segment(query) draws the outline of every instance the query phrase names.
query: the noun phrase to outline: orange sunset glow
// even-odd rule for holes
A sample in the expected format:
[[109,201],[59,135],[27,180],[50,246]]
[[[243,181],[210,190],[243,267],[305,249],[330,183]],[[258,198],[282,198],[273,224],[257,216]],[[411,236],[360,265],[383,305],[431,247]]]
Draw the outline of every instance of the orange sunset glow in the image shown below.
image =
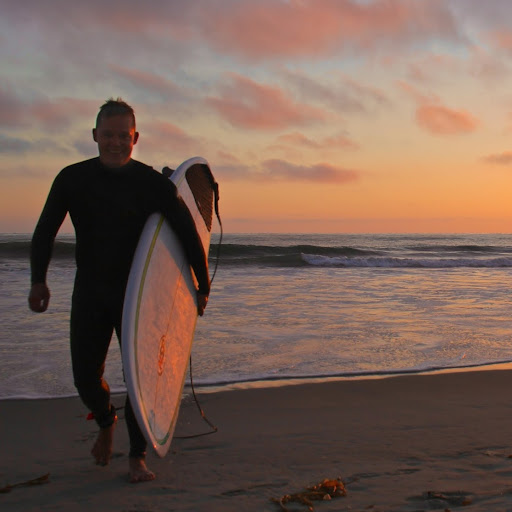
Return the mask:
[[[0,22],[1,115],[0,120],[0,232],[32,232],[54,176],[66,165],[98,155],[90,132],[99,107],[107,98],[120,96],[135,108],[140,138],[133,157],[160,169],[166,165],[174,167],[193,155],[207,158],[220,185],[222,221],[227,232],[353,233],[362,232],[512,232],[512,224],[512,48],[512,3],[505,0],[203,0],[188,2],[163,0],[72,3],[59,0],[3,0]],[[64,231],[72,232],[68,220]]]

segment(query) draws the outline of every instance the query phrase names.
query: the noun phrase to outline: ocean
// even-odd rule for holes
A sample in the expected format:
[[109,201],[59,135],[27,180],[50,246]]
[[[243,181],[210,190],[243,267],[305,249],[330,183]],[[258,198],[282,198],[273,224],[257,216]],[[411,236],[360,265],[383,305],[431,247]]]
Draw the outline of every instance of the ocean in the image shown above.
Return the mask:
[[[218,266],[207,310],[198,322],[192,355],[194,385],[200,389],[237,384],[278,385],[296,379],[372,376],[450,368],[464,368],[512,361],[512,235],[395,235],[225,234],[218,252],[218,235],[214,234],[210,254],[210,268]],[[52,296],[49,310],[42,314],[31,313],[27,305],[30,274],[28,257],[31,235],[3,233],[0,237],[0,320],[0,398],[51,398],[77,395],[71,377],[68,335],[70,301],[74,275],[74,239],[72,235],[58,236],[48,278]],[[106,376],[113,392],[124,391],[119,347],[114,335],[107,362]]]

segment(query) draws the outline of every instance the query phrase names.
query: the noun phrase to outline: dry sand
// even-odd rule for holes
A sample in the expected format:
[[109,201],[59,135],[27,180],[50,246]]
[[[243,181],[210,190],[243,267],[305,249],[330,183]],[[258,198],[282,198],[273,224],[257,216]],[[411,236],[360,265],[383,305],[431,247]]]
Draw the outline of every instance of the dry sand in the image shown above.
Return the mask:
[[[133,485],[127,482],[127,435],[123,420],[117,426],[113,460],[108,467],[95,467],[89,452],[96,434],[95,424],[85,419],[86,411],[78,399],[0,401],[0,487],[13,486],[0,495],[0,512],[64,511],[68,512],[279,511],[280,507],[270,499],[297,492],[326,478],[341,477],[346,484],[347,496],[314,503],[316,511],[417,511],[421,510],[512,511],[512,372],[502,370],[427,375],[413,375],[371,380],[352,380],[199,394],[200,402],[210,420],[218,426],[218,433],[203,437],[173,440],[170,452],[163,460],[148,454],[148,466],[157,473],[157,481]],[[192,401],[187,399],[182,407],[176,435],[181,436],[208,430]],[[46,484],[19,487],[13,485],[50,473]],[[289,510],[308,510],[305,506],[291,504]],[[123,405],[124,397],[115,395],[114,404]]]

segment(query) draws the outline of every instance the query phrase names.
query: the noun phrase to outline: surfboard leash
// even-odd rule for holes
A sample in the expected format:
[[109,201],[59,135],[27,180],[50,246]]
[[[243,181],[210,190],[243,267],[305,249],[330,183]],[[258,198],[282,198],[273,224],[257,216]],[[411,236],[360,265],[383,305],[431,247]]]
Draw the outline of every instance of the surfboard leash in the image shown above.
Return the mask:
[[213,181],[212,185],[214,193],[214,204],[216,216],[219,224],[220,231],[219,240],[217,246],[216,261],[213,273],[210,282],[212,283],[215,277],[217,271],[220,258],[220,251],[222,243],[223,235],[223,227],[219,211],[219,187],[217,182]]
[[[203,433],[184,436],[175,436],[176,438],[183,439],[187,439],[205,436],[216,433],[218,429],[206,416],[203,409],[200,404],[196,394],[193,380],[192,359],[192,355],[190,355],[189,362],[189,371],[191,388],[195,403],[203,420],[210,426],[211,431]],[[210,282],[212,283],[216,274],[220,257],[220,251],[223,235],[223,228],[218,206],[219,200],[219,188],[217,182],[213,180],[212,185],[214,191],[215,205],[215,211],[218,222],[219,223],[220,231],[219,241],[217,247],[216,261]]]
[[210,426],[211,430],[207,432],[197,434],[193,434],[184,436],[174,436],[175,438],[182,439],[188,439],[200,437],[213,434],[217,432],[218,428],[207,418],[200,404],[194,389],[192,367],[192,356],[190,356],[189,363],[189,367],[191,386],[192,393],[197,407],[203,420]]

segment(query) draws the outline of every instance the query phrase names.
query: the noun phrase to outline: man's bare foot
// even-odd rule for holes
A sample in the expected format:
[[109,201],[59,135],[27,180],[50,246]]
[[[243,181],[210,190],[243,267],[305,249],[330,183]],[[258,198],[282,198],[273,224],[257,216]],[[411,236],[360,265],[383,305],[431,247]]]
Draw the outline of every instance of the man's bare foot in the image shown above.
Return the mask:
[[97,465],[107,466],[109,462],[112,455],[113,438],[113,434],[116,423],[115,421],[111,426],[104,428],[100,428],[96,441],[91,451],[91,453],[95,459]]
[[129,475],[131,483],[136,483],[150,481],[155,479],[156,475],[151,471],[147,468],[144,458],[129,457]]

